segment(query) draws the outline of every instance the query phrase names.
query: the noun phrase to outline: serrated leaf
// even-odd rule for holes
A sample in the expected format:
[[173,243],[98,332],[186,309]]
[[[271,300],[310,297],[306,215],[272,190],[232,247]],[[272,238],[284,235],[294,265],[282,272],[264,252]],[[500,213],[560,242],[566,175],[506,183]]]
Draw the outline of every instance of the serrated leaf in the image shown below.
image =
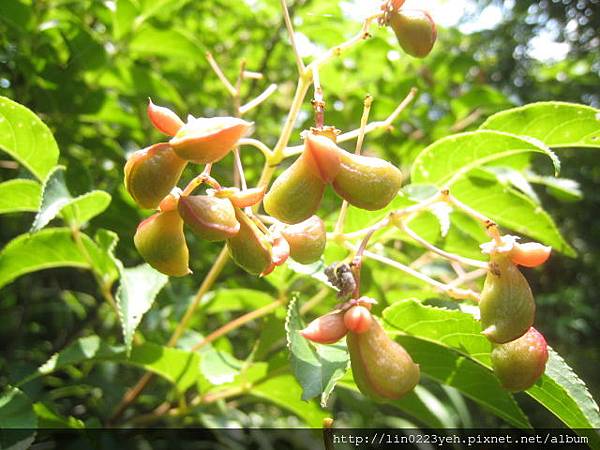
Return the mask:
[[97,270],[103,278],[110,280],[116,279],[117,275],[116,269],[105,253],[85,234],[81,234],[81,238],[86,251],[91,259],[92,267],[74,241],[72,231],[66,228],[48,228],[31,235],[27,234],[20,235],[7,244],[0,253],[0,288],[22,275],[44,269],[59,267],[74,267]]
[[[215,349],[213,345],[206,345],[200,351],[201,358],[200,369],[201,373],[211,385],[215,386],[233,382],[236,376],[239,375],[243,362],[237,359],[232,355],[226,352]],[[202,386],[206,390],[209,386]]]
[[16,212],[33,212],[39,209],[41,194],[41,185],[37,181],[25,179],[13,179],[0,184],[0,214]]
[[143,264],[137,267],[129,268],[119,267],[120,277],[120,284],[116,296],[116,300],[126,348],[128,355],[131,351],[132,343],[134,334],[144,315],[152,306],[157,295],[168,281],[168,276],[157,271],[147,264]]
[[74,429],[84,429],[85,425],[82,420],[76,418],[71,416],[65,417],[57,413],[44,403],[38,402],[33,405],[33,408],[39,422],[39,427],[43,429],[54,428],[63,429],[67,428]]
[[262,291],[242,288],[234,288],[232,289],[219,289],[207,295],[203,302],[203,309],[205,314],[213,314],[230,311],[251,310],[257,309],[273,302],[274,298],[267,293]]
[[57,166],[48,176],[43,185],[41,205],[32,225],[31,230],[33,232],[38,231],[44,227],[53,219],[61,213],[67,222],[75,224],[79,226],[104,211],[109,205],[111,198],[108,193],[101,191],[93,191],[74,198],[70,193],[66,185],[65,178],[65,168],[62,166]]
[[587,147],[600,148],[600,110],[588,106],[571,103],[559,102],[539,102],[508,110],[492,115],[481,125],[480,129],[495,130],[533,137],[554,148],[575,147]]
[[128,358],[125,346],[112,346],[106,343],[98,336],[89,336],[80,339],[54,355],[38,369],[36,373],[27,378],[24,383],[38,376],[49,374],[67,367],[89,361],[110,361],[120,363],[130,364],[141,367],[166,379],[175,385],[179,392],[183,392],[195,383],[200,375],[199,368],[200,356],[196,353],[174,348],[167,347],[147,342],[138,346],[134,346]]
[[45,179],[47,175],[58,162],[59,150],[55,140],[47,126],[29,109],[5,97],[0,97],[0,148],[9,154],[29,170],[41,181]]
[[286,321],[286,332],[288,347],[290,351],[290,362],[294,375],[302,387],[302,400],[308,400],[321,395],[321,405],[325,406],[332,391],[337,381],[345,375],[349,362],[349,356],[345,346],[339,344],[331,345],[311,344],[298,333],[305,327],[298,309],[297,299],[293,298],[289,303]]
[[528,197],[507,186],[502,186],[492,177],[480,171],[475,171],[473,175],[463,179],[456,183],[452,190],[453,194],[465,204],[487,216],[501,225],[552,247],[556,250],[572,257],[576,255],[575,251],[563,238],[550,215]]
[[568,201],[579,201],[584,197],[580,187],[580,184],[575,180],[564,178],[559,178],[544,176],[540,176],[531,172],[527,172],[525,176],[528,181],[532,183],[540,184],[546,187],[549,193],[559,200]]
[[[435,355],[435,367],[420,365],[425,374],[430,370],[452,370],[451,361],[458,362],[467,359],[488,369],[491,368],[490,352],[491,346],[480,333],[481,327],[479,323],[472,315],[459,311],[425,306],[413,300],[407,300],[394,303],[383,312],[386,323],[393,328],[409,335],[399,339],[420,363],[417,354],[421,353],[425,359],[428,352]],[[551,351],[546,372],[534,386],[525,392],[543,405],[571,428],[598,428],[600,424],[600,414],[597,406],[584,384],[555,352]],[[481,389],[478,395],[500,395],[496,390],[489,386],[485,390]],[[496,400],[494,404],[498,407],[503,403]],[[453,386],[462,391],[463,387]],[[453,376],[451,380],[461,380]],[[506,409],[510,403],[504,402]],[[507,414],[508,408],[501,413]],[[514,411],[510,415],[516,418]],[[453,352],[458,355],[448,355]]]
[[37,418],[34,412],[32,403],[27,395],[17,388],[10,386],[5,386],[0,394],[0,448],[7,450],[24,450],[29,449],[34,440],[37,426]]
[[552,159],[556,174],[560,169],[560,163],[555,154],[541,142],[534,139],[491,130],[478,130],[454,135],[438,140],[423,150],[414,161],[411,172],[411,179],[412,183],[433,184],[441,188],[450,186],[463,177],[474,168],[505,158],[524,153],[543,153]]

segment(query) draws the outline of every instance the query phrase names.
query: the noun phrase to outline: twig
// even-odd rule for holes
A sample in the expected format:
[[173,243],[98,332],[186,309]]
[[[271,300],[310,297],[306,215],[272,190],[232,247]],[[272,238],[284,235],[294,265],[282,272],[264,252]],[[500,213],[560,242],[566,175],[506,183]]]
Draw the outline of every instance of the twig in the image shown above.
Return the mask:
[[312,68],[313,83],[314,89],[314,96],[311,102],[315,113],[315,127],[318,129],[322,129],[324,124],[324,113],[326,105],[324,99],[323,90],[320,82],[319,69],[317,65]]
[[280,0],[281,5],[284,19],[292,47],[295,58],[298,71],[300,75],[304,74],[305,70],[305,66],[300,55],[298,51],[293,28],[291,21],[289,12],[287,7],[286,0]]
[[236,96],[236,91],[235,87],[231,84],[216,61],[213,56],[211,52],[206,52],[205,55],[208,62],[211,67],[217,76],[226,88],[231,96]]
[[241,106],[239,109],[240,114],[243,115],[259,105],[263,102],[277,90],[277,84],[270,84],[260,95],[256,97],[252,100]]
[[267,145],[260,141],[256,139],[248,138],[243,138],[238,141],[238,146],[242,146],[246,145],[254,147],[261,151],[261,152],[267,159],[271,157],[272,152]]

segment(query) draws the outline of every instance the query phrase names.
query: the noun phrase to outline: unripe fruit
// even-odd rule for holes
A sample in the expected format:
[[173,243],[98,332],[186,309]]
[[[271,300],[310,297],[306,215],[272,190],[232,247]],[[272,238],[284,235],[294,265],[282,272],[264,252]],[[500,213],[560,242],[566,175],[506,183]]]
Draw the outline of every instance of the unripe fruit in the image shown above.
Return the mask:
[[235,214],[235,209],[229,200],[206,195],[198,195],[194,196],[184,196],[179,199],[178,206],[178,210],[186,225],[190,227],[193,232],[201,238],[210,241],[221,241],[233,237],[238,233],[240,226]]
[[419,58],[424,58],[430,53],[437,38],[437,33],[435,23],[431,17],[427,12],[420,10],[395,10],[389,13],[389,22],[395,34],[400,45],[407,54]]
[[175,136],[184,123],[173,111],[167,108],[158,106],[154,104],[150,98],[147,109],[147,114],[154,127],[163,133],[169,136]]
[[549,258],[552,248],[535,242],[521,244],[516,243],[510,253],[510,257],[513,263],[519,265],[526,267],[535,267],[544,263]]
[[527,281],[518,269],[512,262],[507,254],[499,253],[492,253],[490,263],[490,269],[486,277],[479,304],[482,325],[484,329],[483,334],[491,341],[497,343],[505,343],[521,337],[533,324],[535,312],[535,303],[531,290]]
[[157,213],[140,223],[134,237],[134,243],[140,254],[146,262],[159,271],[167,275],[177,277],[187,275],[190,271],[188,266],[189,254],[183,231],[183,221],[176,210]]
[[546,363],[548,359],[548,352],[546,342],[542,334],[532,327],[528,331],[525,335],[513,341],[503,344],[495,346],[491,354],[491,358],[494,371],[498,377],[503,387],[513,392],[523,391],[531,387],[544,372]]
[[303,154],[276,179],[264,198],[264,208],[267,213],[284,223],[295,224],[306,220],[317,211],[322,200],[325,184],[307,161],[307,155]]
[[338,310],[317,318],[308,324],[306,328],[300,331],[300,334],[307,339],[320,344],[332,344],[340,340],[347,334],[348,330],[344,323],[344,313]]
[[268,271],[272,270],[272,246],[266,236],[248,216],[241,210],[236,208],[236,217],[240,225],[239,232],[233,237],[227,240],[227,244],[231,256],[234,262],[249,273],[256,275],[265,275]]
[[290,255],[294,260],[302,264],[309,264],[318,261],[322,255],[324,251],[326,243],[326,234],[325,225],[321,219],[317,216],[313,216],[308,219],[297,224],[288,226],[283,229],[282,233],[289,245]]
[[250,129],[252,123],[233,117],[215,117],[211,118],[190,118],[187,122],[169,142],[180,158],[202,164],[213,163],[218,161],[224,157]]
[[344,315],[344,322],[349,331],[359,334],[365,333],[370,327],[373,320],[370,311],[365,306],[357,305],[358,306],[353,306],[346,311]]
[[265,192],[265,187],[257,188],[252,188],[240,191],[238,190],[234,192],[228,197],[233,205],[239,208],[243,208],[252,206],[260,202],[264,198]]
[[347,342],[354,380],[361,392],[366,395],[380,400],[400,398],[412,390],[418,384],[420,373],[419,365],[415,364],[410,356],[403,347],[391,339],[387,335],[374,317],[368,331],[361,334],[349,332],[347,336]]
[[344,151],[341,155],[341,162],[340,169],[333,182],[333,187],[337,194],[346,200],[352,205],[367,210],[377,210],[386,207],[396,196],[401,186],[402,180],[402,175],[399,169],[383,159],[352,154]]
[[169,144],[160,143],[135,152],[128,160],[124,168],[125,178],[125,187],[139,206],[150,209],[156,208],[164,197],[176,186],[187,163],[175,154]]

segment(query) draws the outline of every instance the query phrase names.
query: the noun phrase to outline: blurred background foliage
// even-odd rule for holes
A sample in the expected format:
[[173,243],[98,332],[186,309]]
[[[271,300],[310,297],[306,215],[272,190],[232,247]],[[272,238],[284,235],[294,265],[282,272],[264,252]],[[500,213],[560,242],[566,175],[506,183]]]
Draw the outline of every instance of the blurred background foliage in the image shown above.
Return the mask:
[[[277,82],[278,92],[248,116],[255,122],[255,136],[273,146],[294,93],[296,70],[277,0],[115,0],[1,0],[0,5],[0,94],[22,103],[41,116],[56,136],[71,192],[80,193],[96,188],[107,190],[113,198],[110,208],[89,225],[90,234],[101,227],[116,231],[120,238],[116,254],[129,266],[142,262],[131,242],[136,226],[145,213],[136,207],[122,186],[122,169],[128,153],[162,139],[144,116],[148,97],[181,115],[209,116],[231,114],[230,98],[203,56],[210,50],[232,80],[244,58],[248,70],[265,73],[264,79],[248,81],[243,88],[247,99]],[[419,88],[418,100],[395,123],[393,129],[367,137],[366,152],[379,153],[406,170],[417,153],[434,140],[457,131],[475,129],[488,115],[511,106],[542,100],[561,100],[600,106],[600,4],[599,0],[515,1],[478,0],[438,2],[462,10],[457,24],[439,29],[439,40],[433,53],[422,62],[400,54],[391,31],[374,26],[372,39],[321,70],[321,78],[328,106],[326,121],[345,131],[358,127],[363,99],[368,92],[375,98],[370,118],[383,121],[413,85]],[[537,194],[579,256],[573,259],[556,254],[543,269],[528,273],[538,304],[537,326],[587,384],[595,397],[600,391],[600,376],[595,363],[600,360],[598,282],[600,275],[600,165],[593,150],[570,151],[560,150],[564,177],[574,180],[570,195],[537,185]],[[1,290],[0,385],[19,379],[77,337],[95,333],[111,342],[120,343],[121,333],[113,311],[99,300],[92,275],[75,276],[72,269],[56,269],[25,276]],[[52,387],[50,401],[59,412],[99,423],[142,372],[135,369],[106,364],[75,369],[26,385],[29,393]],[[366,3],[377,6],[375,1],[338,2],[294,0],[290,8],[302,50],[307,56],[344,40],[359,30],[358,18]],[[190,243],[194,276],[172,282],[165,288],[140,328],[146,341],[165,343],[220,247],[195,240]],[[392,426],[402,424],[403,414],[338,388],[335,406],[337,419],[349,426]],[[237,408],[204,410],[192,423],[251,423],[260,426],[295,423],[295,418],[273,406],[254,401],[253,405],[237,404]],[[496,426],[502,423],[453,391],[424,382],[439,399],[440,409],[454,412],[462,425]],[[275,343],[283,337],[281,314],[263,321],[251,324],[215,344],[242,358],[249,353],[258,333],[269,333]],[[229,264],[217,285],[218,291],[233,288],[257,289],[277,295],[275,286],[267,280],[254,279]],[[30,226],[31,214],[1,216],[0,239],[4,244]],[[196,315],[192,329],[206,333],[237,314],[235,309]],[[136,407],[145,412],[165,400],[166,382],[157,381],[140,398]],[[263,158],[250,148],[242,154],[249,179],[256,182]],[[533,423],[555,424],[551,415],[522,399]],[[312,124],[310,105],[306,102],[291,143],[298,143],[300,131]],[[6,161],[0,161],[0,181],[28,174]],[[218,179],[231,182],[230,157],[214,171]],[[372,273],[377,283],[397,274]],[[315,289],[297,280],[298,289]],[[325,207],[336,207],[333,198]]]

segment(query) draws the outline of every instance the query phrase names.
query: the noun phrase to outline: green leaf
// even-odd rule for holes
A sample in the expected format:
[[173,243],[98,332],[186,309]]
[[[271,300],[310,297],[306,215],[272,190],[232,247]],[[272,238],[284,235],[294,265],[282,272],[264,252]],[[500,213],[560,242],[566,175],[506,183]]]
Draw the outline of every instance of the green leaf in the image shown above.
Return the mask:
[[37,427],[37,419],[33,410],[33,406],[28,396],[18,389],[11,386],[4,387],[0,395],[0,448],[7,450],[23,450],[28,449],[33,442],[35,437],[35,430]]
[[441,188],[450,186],[474,168],[487,164],[500,159],[524,153],[541,153],[550,157],[554,165],[555,173],[559,173],[560,165],[559,160],[553,152],[541,142],[533,139],[495,131],[482,130],[458,134],[438,140],[423,150],[414,161],[411,172],[411,183],[433,184]]
[[13,179],[0,184],[0,214],[16,212],[33,212],[39,209],[41,194],[41,187],[39,183],[33,180],[23,179]]
[[285,374],[273,378],[269,378],[253,387],[250,392],[250,395],[267,400],[283,408],[292,412],[304,420],[309,427],[316,428],[322,427],[323,421],[329,414],[320,408],[315,402],[307,402],[300,399],[302,390],[293,376],[289,374]]
[[127,364],[131,364],[152,372],[166,379],[175,385],[179,392],[183,392],[195,383],[200,375],[199,369],[200,357],[197,353],[162,346],[147,342],[138,346],[134,346],[129,357],[124,346],[112,346],[106,343],[98,336],[89,336],[78,340],[60,352],[55,354],[31,376],[25,379],[24,383],[38,376],[45,375],[70,366],[88,361],[110,361]]
[[59,267],[74,267],[100,270],[99,267],[104,267],[103,272],[99,273],[106,279],[116,279],[116,269],[107,258],[106,254],[85,234],[80,235],[85,249],[94,267],[90,267],[90,264],[74,241],[71,230],[66,228],[48,228],[32,235],[24,234],[17,237],[7,244],[0,253],[0,288],[22,275],[44,269]]
[[296,297],[289,302],[286,324],[287,339],[292,369],[296,378],[302,387],[302,400],[308,400],[321,395],[321,406],[326,406],[328,399],[338,380],[344,376],[349,364],[349,356],[345,347],[341,345],[328,345],[312,344],[300,335],[299,331],[304,328],[304,324],[301,320]]
[[553,148],[578,147],[600,148],[600,110],[588,106],[570,103],[558,102],[539,102],[500,112],[491,116],[481,125],[480,129],[496,130],[514,134],[528,136],[538,139],[548,146]]
[[71,416],[67,417],[62,416],[55,412],[47,405],[41,402],[37,402],[33,406],[34,411],[39,421],[39,427],[44,429],[51,428],[55,428],[62,429],[66,428],[77,429],[84,429],[85,427],[84,422]]
[[64,217],[67,222],[81,225],[102,212],[107,208],[110,202],[111,198],[109,194],[103,191],[93,191],[75,198],[72,197],[66,185],[64,175],[66,169],[62,166],[57,166],[48,176],[44,183],[40,209],[34,220],[31,231],[38,231],[44,227],[62,211]]
[[144,314],[150,309],[156,297],[160,291],[168,281],[168,276],[157,271],[147,264],[143,264],[137,267],[129,268],[119,267],[120,277],[120,285],[116,295],[117,306],[127,352],[129,354],[131,350],[134,332],[140,323]]
[[[467,378],[459,378],[457,373],[451,373],[454,367],[466,367],[476,363],[489,370],[491,366],[490,355],[491,346],[480,333],[481,329],[479,322],[471,315],[457,310],[450,310],[425,306],[413,300],[407,300],[394,303],[383,312],[385,322],[394,328],[410,336],[398,337],[420,364],[422,356],[426,362],[421,365],[422,371],[444,382],[458,382],[462,384]],[[551,351],[545,374],[534,386],[525,392],[543,405],[571,428],[598,428],[600,424],[600,415],[597,405],[582,382],[555,352]],[[487,388],[477,387],[480,396],[490,396],[484,401],[488,404],[492,396],[499,396],[494,402],[493,408],[504,408],[496,413],[513,423],[522,414],[518,408],[511,408],[507,392],[503,401],[500,397],[499,384],[495,388],[490,384]],[[453,386],[464,392],[464,386]]]
[[29,109],[5,97],[0,97],[0,148],[9,154],[29,170],[41,181],[45,179],[47,175],[58,162],[59,150],[55,140],[47,126]]
[[195,39],[175,29],[159,29],[146,25],[142,25],[136,32],[130,43],[129,49],[133,52],[137,53],[143,56],[155,55],[162,56],[169,58],[177,58],[187,60],[196,60],[202,53],[202,47],[197,43]]
[[555,250],[572,257],[576,256],[576,252],[563,238],[550,215],[531,199],[510,187],[501,185],[492,177],[481,171],[475,171],[472,176],[463,179],[456,183],[452,190],[453,195],[472,208],[491,218],[499,224],[543,243],[552,246]]

